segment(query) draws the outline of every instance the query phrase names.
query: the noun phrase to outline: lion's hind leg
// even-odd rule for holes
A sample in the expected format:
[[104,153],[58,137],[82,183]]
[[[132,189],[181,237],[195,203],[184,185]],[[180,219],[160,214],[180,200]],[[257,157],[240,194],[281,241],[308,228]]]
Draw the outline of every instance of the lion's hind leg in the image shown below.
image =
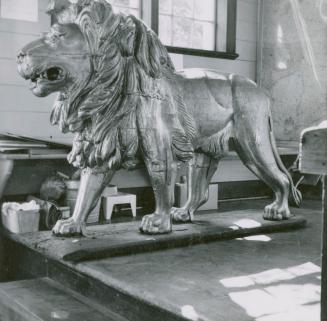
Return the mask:
[[269,186],[274,191],[275,199],[273,203],[265,207],[264,214],[264,218],[268,220],[280,220],[287,219],[291,216],[288,204],[288,199],[290,191],[290,181],[287,175],[279,165],[278,154],[274,149],[271,130],[269,104],[269,100],[263,93],[253,86],[243,85],[242,81],[236,80],[234,84],[234,99],[236,103],[234,105],[234,130],[235,148],[244,163],[255,175]]
[[261,180],[265,183],[273,190],[275,198],[273,202],[265,207],[263,217],[267,220],[280,220],[287,219],[291,216],[288,204],[288,200],[290,185],[287,177],[278,167],[274,159],[268,151],[268,153],[264,150],[257,146],[252,147],[246,146],[240,144],[237,150],[240,157],[248,168],[251,171]]
[[173,207],[171,210],[172,219],[176,222],[188,222],[193,220],[194,214],[195,211],[208,200],[208,189],[211,179],[215,172],[217,168],[218,164],[218,160],[209,157],[203,154],[195,154],[194,158],[188,165],[187,186],[188,184],[188,198],[186,203],[180,208]]

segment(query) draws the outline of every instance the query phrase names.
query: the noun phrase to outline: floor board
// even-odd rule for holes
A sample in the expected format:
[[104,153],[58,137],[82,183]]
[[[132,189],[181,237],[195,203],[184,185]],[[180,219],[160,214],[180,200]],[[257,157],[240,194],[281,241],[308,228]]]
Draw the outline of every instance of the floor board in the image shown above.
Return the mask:
[[[40,236],[32,242],[28,235],[15,236],[17,243],[44,258],[43,263],[39,261],[39,266],[45,265],[49,276],[68,288],[69,287],[92,299],[96,299],[103,305],[132,321],[173,320],[222,321],[319,321],[321,237],[321,202],[306,201],[300,209],[292,209],[295,213],[300,214],[308,222],[305,228],[286,232],[266,233],[249,236],[243,235],[232,239],[152,252],[138,253],[75,263],[63,260],[62,254],[56,258],[45,251],[51,243],[55,249],[56,243]],[[219,218],[219,226],[238,222],[251,219],[252,223],[260,224],[262,209],[268,200],[225,204]],[[120,242],[121,234],[112,231],[112,235],[106,236],[107,244]],[[78,239],[65,240],[75,246],[82,241]],[[140,236],[135,228],[133,221],[130,226],[134,234]],[[202,222],[207,214],[197,216],[198,222]],[[258,214],[256,220],[248,214],[252,211]],[[99,233],[94,237],[105,237]],[[177,225],[175,229],[181,229],[181,225]],[[127,228],[126,235],[132,232]],[[37,265],[35,259],[32,268]]]
[[64,288],[46,277],[38,279],[18,281],[0,284],[0,311],[1,321],[11,321],[15,320],[24,321],[50,321],[54,320],[85,321],[126,321],[126,320],[108,311],[102,307],[97,308],[85,298]]

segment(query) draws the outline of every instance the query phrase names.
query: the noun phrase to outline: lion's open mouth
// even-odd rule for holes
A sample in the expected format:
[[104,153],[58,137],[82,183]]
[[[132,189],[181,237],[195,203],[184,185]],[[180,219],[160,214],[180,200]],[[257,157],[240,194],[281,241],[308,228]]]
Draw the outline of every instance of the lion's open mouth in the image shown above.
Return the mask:
[[62,69],[58,67],[53,67],[47,69],[41,73],[34,73],[30,78],[31,81],[33,85],[37,85],[38,82],[46,81],[47,82],[55,82],[63,80],[65,76],[64,73],[63,69]]

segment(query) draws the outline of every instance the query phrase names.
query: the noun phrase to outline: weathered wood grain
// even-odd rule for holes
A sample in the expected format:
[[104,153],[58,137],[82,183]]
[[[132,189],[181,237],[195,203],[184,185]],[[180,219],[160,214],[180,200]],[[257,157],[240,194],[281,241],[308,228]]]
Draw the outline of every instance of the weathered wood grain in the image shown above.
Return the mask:
[[87,229],[87,236],[79,238],[61,238],[55,237],[49,232],[30,233],[18,235],[10,235],[10,237],[39,252],[49,257],[62,261],[77,262],[87,260],[146,252],[172,248],[182,247],[209,242],[221,240],[231,239],[253,235],[291,230],[304,227],[307,221],[300,216],[302,210],[294,210],[299,216],[293,217],[289,220],[278,222],[267,221],[263,220],[261,211],[255,210],[244,210],[242,211],[234,211],[223,213],[218,213],[202,214],[197,216],[193,224],[180,224],[174,225],[172,234],[164,235],[155,235],[151,236],[142,234],[138,231],[139,221],[135,221],[124,223],[90,226]]
[[86,298],[74,292],[68,290],[47,278],[25,280],[0,284],[0,315],[1,321],[49,321],[53,320],[88,321],[101,321],[105,320],[112,321],[126,321],[125,319],[109,311],[104,307],[99,307],[93,304]]

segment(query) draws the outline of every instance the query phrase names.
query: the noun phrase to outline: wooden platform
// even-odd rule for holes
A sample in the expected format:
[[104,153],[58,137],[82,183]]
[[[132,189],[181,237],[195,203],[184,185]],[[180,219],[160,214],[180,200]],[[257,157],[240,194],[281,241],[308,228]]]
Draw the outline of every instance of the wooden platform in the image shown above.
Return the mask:
[[[296,217],[284,222],[267,222],[262,219],[262,208],[266,204],[266,200],[249,204],[256,210],[228,210],[220,213],[198,214],[194,224],[174,225],[174,231],[171,235],[155,236],[146,236],[138,232],[139,221],[98,226],[88,227],[88,236],[84,238],[55,238],[49,231],[32,234],[16,235],[7,233],[5,246],[8,256],[9,270],[12,276],[22,278],[36,277],[43,284],[45,276],[56,283],[50,283],[50,293],[63,291],[64,299],[81,302],[90,307],[90,311],[96,310],[102,313],[101,307],[130,321],[151,321],[155,320],[176,321],[185,321],[190,319],[181,313],[181,307],[190,304],[205,317],[197,320],[215,321],[224,319],[217,316],[227,307],[228,311],[234,311],[230,320],[244,320],[240,318],[234,318],[235,314],[243,316],[242,310],[230,305],[228,291],[218,281],[223,278],[260,272],[277,266],[282,257],[286,259],[285,266],[301,265],[308,238],[312,239],[310,232],[312,228],[311,218],[318,214],[310,208],[292,209]],[[31,296],[34,301],[35,294],[27,294],[30,283],[24,283],[22,292],[24,298]],[[266,234],[297,229],[305,226],[306,221],[304,217],[311,221],[305,229],[288,233]],[[186,292],[178,286],[183,279],[191,288]],[[4,305],[8,308],[18,295],[10,295],[10,299]],[[26,309],[30,301],[19,298],[19,303]],[[48,310],[57,311],[61,305],[54,304]],[[294,244],[295,248],[285,250],[283,245]],[[185,248],[160,251],[157,250],[182,246]],[[303,236],[303,244],[299,246],[299,235]],[[266,259],[257,261],[256,258],[265,256],[268,252]],[[238,204],[236,208],[246,208],[245,204]],[[206,242],[211,243],[195,246],[190,245]],[[317,258],[317,253],[313,251],[310,255]],[[67,312],[68,308],[63,305],[61,310]],[[314,225],[315,235],[320,232]],[[143,254],[133,255],[137,252],[148,252]],[[34,285],[38,293],[39,285]],[[100,304],[100,309],[92,303]],[[212,290],[215,295],[208,295]],[[276,255],[276,261],[271,261]],[[291,236],[292,242],[287,241]]]
[[189,246],[196,244],[228,239],[232,239],[254,235],[285,231],[300,228],[306,226],[306,220],[299,216],[292,217],[290,220],[275,222],[267,221],[262,218],[262,212],[257,210],[243,210],[220,213],[201,214],[196,216],[196,220],[192,223],[188,224],[177,224],[173,226],[173,231],[171,234],[159,235],[144,235],[139,232],[139,221],[131,221],[133,222],[90,226],[87,229],[87,236],[76,238],[60,238],[56,237],[50,232],[43,232],[22,234],[18,235],[11,234],[10,237],[23,244],[39,252],[47,257],[62,261],[78,262],[116,256],[132,254],[179,247]]
[[84,296],[82,296],[75,292],[71,291],[48,278],[38,278],[40,279],[18,281],[0,284],[0,321],[45,321],[58,320],[81,321],[126,321],[126,319],[121,317],[105,308],[90,301]]

